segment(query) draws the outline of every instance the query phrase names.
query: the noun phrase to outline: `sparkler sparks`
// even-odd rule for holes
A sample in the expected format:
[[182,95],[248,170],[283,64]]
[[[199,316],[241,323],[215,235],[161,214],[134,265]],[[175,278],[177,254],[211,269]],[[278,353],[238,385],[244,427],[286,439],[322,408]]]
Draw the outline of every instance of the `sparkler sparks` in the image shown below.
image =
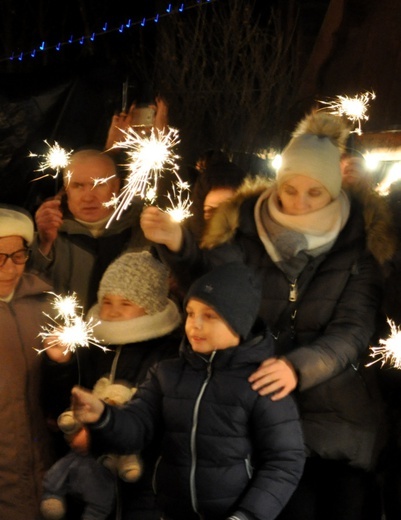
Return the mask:
[[118,219],[123,211],[130,205],[134,197],[138,196],[150,203],[154,200],[157,192],[157,184],[163,170],[168,169],[176,174],[178,168],[176,160],[180,157],[173,152],[174,147],[179,143],[178,131],[173,128],[163,131],[152,128],[149,135],[144,135],[138,132],[130,126],[127,131],[120,130],[125,136],[125,140],[114,143],[113,148],[127,149],[128,163],[127,167],[130,172],[127,177],[126,182],[119,195],[113,198],[107,205],[112,206],[117,206],[107,225],[108,226],[114,218]]
[[57,313],[54,318],[44,312],[46,317],[50,319],[50,324],[42,327],[42,331],[38,334],[43,340],[47,340],[47,346],[42,349],[36,349],[39,354],[55,346],[61,345],[66,348],[63,353],[65,355],[69,352],[75,352],[78,347],[88,347],[91,345],[98,347],[105,351],[109,349],[100,344],[94,335],[94,328],[98,323],[92,319],[84,321],[83,317],[82,308],[79,304],[75,293],[64,297],[51,293],[55,297],[51,305]]
[[[167,195],[167,197],[173,206],[164,211],[169,214],[175,222],[180,222],[191,216],[192,214],[189,209],[192,204],[190,197],[189,188],[189,184],[181,180],[177,175],[178,179],[179,179],[177,183],[173,184],[173,193]],[[173,199],[178,200],[175,204]]]
[[42,157],[43,159],[39,164],[37,171],[41,171],[43,172],[48,169],[52,169],[56,172],[53,174],[46,174],[39,177],[34,180],[42,179],[44,177],[50,176],[53,178],[57,177],[61,169],[65,168],[69,163],[70,157],[73,152],[72,150],[68,152],[60,146],[56,141],[52,147],[45,139],[45,143],[49,148],[47,154],[41,155],[30,153],[28,157]]
[[390,327],[390,335],[386,340],[382,339],[379,340],[379,346],[370,346],[371,353],[369,357],[378,358],[366,366],[372,366],[374,363],[381,362],[382,368],[386,363],[395,368],[400,369],[401,367],[401,330],[393,321],[388,319],[387,321]]
[[359,94],[352,98],[347,96],[338,96],[332,101],[318,101],[321,103],[327,105],[331,114],[341,116],[346,116],[351,121],[358,124],[357,128],[350,133],[362,134],[361,125],[361,120],[368,120],[367,110],[370,101],[376,98],[375,92],[367,92],[362,94]]

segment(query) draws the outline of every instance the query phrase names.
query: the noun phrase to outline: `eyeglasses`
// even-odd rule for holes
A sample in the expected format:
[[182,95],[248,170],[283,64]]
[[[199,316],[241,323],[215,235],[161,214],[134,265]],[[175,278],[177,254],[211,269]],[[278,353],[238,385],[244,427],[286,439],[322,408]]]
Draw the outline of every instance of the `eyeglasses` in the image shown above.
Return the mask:
[[21,265],[26,263],[28,261],[30,254],[30,250],[28,249],[20,249],[10,254],[4,253],[0,253],[0,268],[4,266],[8,258],[11,258],[12,262],[17,265]]

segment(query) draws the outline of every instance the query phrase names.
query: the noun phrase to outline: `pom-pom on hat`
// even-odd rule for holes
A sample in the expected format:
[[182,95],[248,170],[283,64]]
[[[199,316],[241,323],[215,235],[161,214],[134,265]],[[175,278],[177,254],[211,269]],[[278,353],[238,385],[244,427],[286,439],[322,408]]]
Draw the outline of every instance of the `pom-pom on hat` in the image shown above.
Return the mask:
[[153,315],[164,310],[168,303],[169,282],[168,277],[169,272],[165,265],[158,260],[148,251],[139,251],[135,252],[125,253],[116,259],[106,270],[99,285],[98,296],[98,301],[100,304],[105,294],[110,294],[119,295],[135,303],[146,310],[148,315]]
[[282,162],[277,174],[277,184],[279,188],[286,180],[295,175],[303,175],[314,179],[322,184],[328,191],[334,200],[340,194],[342,179],[340,165],[341,155],[345,149],[346,141],[350,131],[341,118],[323,111],[314,111],[303,119],[296,128],[290,141],[282,153]]
[[261,290],[257,280],[253,272],[244,264],[237,262],[232,262],[215,268],[198,279],[192,284],[185,298],[184,305],[192,298],[200,301],[211,307],[221,316],[231,329],[243,339],[247,338],[257,318],[259,312],[261,300]]
[[31,215],[24,209],[20,207],[6,204],[0,204],[0,237],[16,236],[20,236],[26,241],[28,245],[32,244],[34,236],[34,224]]

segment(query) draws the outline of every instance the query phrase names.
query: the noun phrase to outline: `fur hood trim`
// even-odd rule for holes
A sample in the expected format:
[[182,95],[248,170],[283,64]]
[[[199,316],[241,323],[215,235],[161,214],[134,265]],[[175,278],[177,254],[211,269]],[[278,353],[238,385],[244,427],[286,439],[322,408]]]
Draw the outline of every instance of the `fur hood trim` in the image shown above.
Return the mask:
[[[361,205],[363,209],[365,228],[367,239],[367,248],[382,266],[394,256],[397,246],[396,234],[390,210],[385,199],[376,192],[370,188],[354,187],[348,191],[351,198],[355,198]],[[247,178],[237,192],[235,196],[228,201],[221,204],[216,212],[208,222],[200,245],[201,249],[211,249],[230,241],[234,236],[239,225],[240,207],[247,199],[259,196],[264,190],[271,189],[275,185],[275,181],[266,177],[258,177],[254,178]]]
[[351,188],[349,191],[351,196],[358,200],[362,207],[363,211],[367,241],[367,248],[381,265],[383,265],[392,259],[399,245],[396,230],[391,211],[388,204],[387,199],[369,187],[362,184]]
[[211,249],[224,243],[232,239],[239,225],[240,208],[244,201],[253,197],[258,196],[267,189],[275,184],[274,180],[261,176],[249,177],[245,179],[243,183],[236,192],[235,196],[220,205],[211,219],[207,223],[204,234],[200,243],[200,247],[204,249]]

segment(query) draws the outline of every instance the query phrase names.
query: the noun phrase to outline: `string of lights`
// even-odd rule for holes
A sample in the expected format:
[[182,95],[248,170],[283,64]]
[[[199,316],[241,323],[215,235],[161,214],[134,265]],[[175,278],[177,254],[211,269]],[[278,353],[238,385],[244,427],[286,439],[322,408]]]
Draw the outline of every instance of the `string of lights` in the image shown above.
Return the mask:
[[156,13],[154,16],[139,19],[134,21],[130,19],[116,26],[109,26],[107,21],[103,24],[102,28],[87,35],[82,35],[77,37],[72,34],[67,40],[59,41],[54,44],[48,44],[45,40],[29,51],[13,52],[9,55],[0,59],[0,63],[13,60],[22,61],[27,58],[34,58],[39,54],[44,52],[53,51],[59,52],[64,48],[75,44],[84,45],[90,42],[94,42],[96,38],[112,33],[122,33],[135,27],[144,27],[150,23],[157,23],[163,18],[176,14],[182,13],[187,10],[199,7],[206,4],[211,4],[218,0],[196,0],[192,2],[181,2],[176,5],[169,3],[165,11]]

